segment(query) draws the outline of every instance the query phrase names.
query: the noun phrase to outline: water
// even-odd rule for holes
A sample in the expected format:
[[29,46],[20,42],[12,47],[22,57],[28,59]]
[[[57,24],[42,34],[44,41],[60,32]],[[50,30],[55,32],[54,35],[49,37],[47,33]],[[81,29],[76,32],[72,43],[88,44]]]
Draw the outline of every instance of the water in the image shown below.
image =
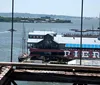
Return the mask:
[[[26,33],[26,37],[29,31],[38,30],[51,30],[55,31],[59,34],[64,33],[73,33],[73,32],[69,30],[71,29],[80,29],[80,20],[78,19],[72,19],[72,22],[74,23],[25,23]],[[8,31],[7,30],[11,29],[11,23],[1,22],[0,23],[0,37],[1,35],[0,40],[0,61],[10,61],[10,55],[11,55],[10,53],[11,49],[10,51],[11,45],[10,46],[11,39],[10,41],[11,37],[11,33]],[[21,39],[22,33],[23,24],[21,23],[14,23],[14,29],[18,31],[14,32],[14,40],[13,55],[13,61],[18,61],[18,57],[21,53],[21,43],[22,45],[21,41],[22,43]],[[83,29],[91,29],[92,27],[93,25],[95,29],[97,29],[99,22],[98,24],[98,19],[92,19],[88,20],[84,20]],[[21,82],[17,81],[18,85],[23,85],[21,84],[28,85],[35,85],[39,84],[44,85],[65,85],[62,83],[55,83],[43,82],[45,83],[41,82],[43,83],[39,82],[30,82],[24,81],[26,82]],[[72,84],[68,84],[66,85],[70,85]]]

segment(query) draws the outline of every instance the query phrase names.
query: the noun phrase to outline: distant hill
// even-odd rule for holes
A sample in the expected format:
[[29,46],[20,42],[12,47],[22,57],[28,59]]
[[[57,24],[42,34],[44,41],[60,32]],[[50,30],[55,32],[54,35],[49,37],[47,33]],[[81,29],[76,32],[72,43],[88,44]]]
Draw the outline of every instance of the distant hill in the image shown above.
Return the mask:
[[[76,19],[75,20],[77,19],[80,20],[80,17],[75,16],[71,16],[59,15],[55,15],[49,14],[51,15],[47,14],[37,14],[23,13],[14,13],[14,17],[18,17],[27,18],[35,18],[46,17],[44,16],[50,17],[56,19],[64,19],[67,20],[65,19],[70,20]],[[0,16],[5,17],[11,17],[13,15],[10,13],[0,13]],[[94,17],[84,17],[84,19],[92,19]]]
[[[58,15],[53,15],[41,14],[36,14],[24,13],[14,13],[14,17],[23,17],[28,18],[26,17],[33,18],[43,17],[47,16],[53,18],[66,19],[77,18],[81,18],[79,17],[70,16]],[[0,13],[0,16],[5,17],[11,17],[12,14],[10,13]]]

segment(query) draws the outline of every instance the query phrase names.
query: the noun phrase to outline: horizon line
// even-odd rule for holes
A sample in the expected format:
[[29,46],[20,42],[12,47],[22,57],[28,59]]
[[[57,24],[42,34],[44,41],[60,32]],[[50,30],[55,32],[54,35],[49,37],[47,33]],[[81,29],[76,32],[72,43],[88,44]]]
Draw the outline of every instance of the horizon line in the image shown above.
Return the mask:
[[[68,15],[55,14],[47,14],[35,13],[30,13],[22,12],[24,13],[20,12],[14,12],[15,15],[15,13],[22,14],[35,14],[42,15],[46,15],[59,16],[67,16],[72,17],[76,17],[80,18],[81,16]],[[97,18],[99,17],[94,17],[84,16],[82,17],[89,18]],[[0,12],[1,13],[13,13],[11,12]]]

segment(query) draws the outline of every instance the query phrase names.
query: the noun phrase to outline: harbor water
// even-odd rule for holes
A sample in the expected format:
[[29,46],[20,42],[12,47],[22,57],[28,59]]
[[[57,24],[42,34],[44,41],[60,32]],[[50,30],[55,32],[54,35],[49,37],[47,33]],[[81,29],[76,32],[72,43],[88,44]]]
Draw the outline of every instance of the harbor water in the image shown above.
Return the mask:
[[[36,30],[51,30],[57,32],[58,34],[69,33],[76,33],[70,30],[71,29],[80,29],[81,25],[80,27],[80,21],[79,17],[78,19],[73,18],[75,19],[72,19],[72,23],[24,23],[24,25],[26,29],[26,41],[27,39],[28,32]],[[0,61],[10,61],[11,49],[11,32],[7,30],[11,29],[11,22],[0,22],[0,37],[1,35],[0,40]],[[23,29],[22,31],[23,25],[23,23],[14,23],[14,29],[18,31],[14,31],[14,42],[13,47],[14,45],[13,50],[13,61],[17,61],[16,62],[18,61],[18,57],[22,52],[21,45],[22,47],[22,35]],[[94,18],[90,19],[84,19],[83,25],[83,29],[97,29],[99,25],[99,22],[97,18]],[[45,82],[30,82],[24,81],[26,82],[17,81],[18,85],[39,85],[37,84],[44,85],[72,85],[70,84],[63,83]],[[99,38],[99,35],[98,36]]]

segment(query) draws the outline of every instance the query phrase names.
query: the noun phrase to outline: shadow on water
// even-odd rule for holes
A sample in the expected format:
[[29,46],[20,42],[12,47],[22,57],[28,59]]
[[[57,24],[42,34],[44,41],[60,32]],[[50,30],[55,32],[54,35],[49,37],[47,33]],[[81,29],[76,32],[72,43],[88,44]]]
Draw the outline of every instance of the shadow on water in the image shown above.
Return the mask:
[[[17,81],[18,85],[74,85],[71,83],[61,83],[49,82],[34,82],[22,81]],[[87,84],[90,85],[100,85],[100,84]]]
[[49,82],[30,82],[24,81],[26,82],[18,81],[17,80],[18,84],[19,85],[73,85],[70,83],[61,83]]

